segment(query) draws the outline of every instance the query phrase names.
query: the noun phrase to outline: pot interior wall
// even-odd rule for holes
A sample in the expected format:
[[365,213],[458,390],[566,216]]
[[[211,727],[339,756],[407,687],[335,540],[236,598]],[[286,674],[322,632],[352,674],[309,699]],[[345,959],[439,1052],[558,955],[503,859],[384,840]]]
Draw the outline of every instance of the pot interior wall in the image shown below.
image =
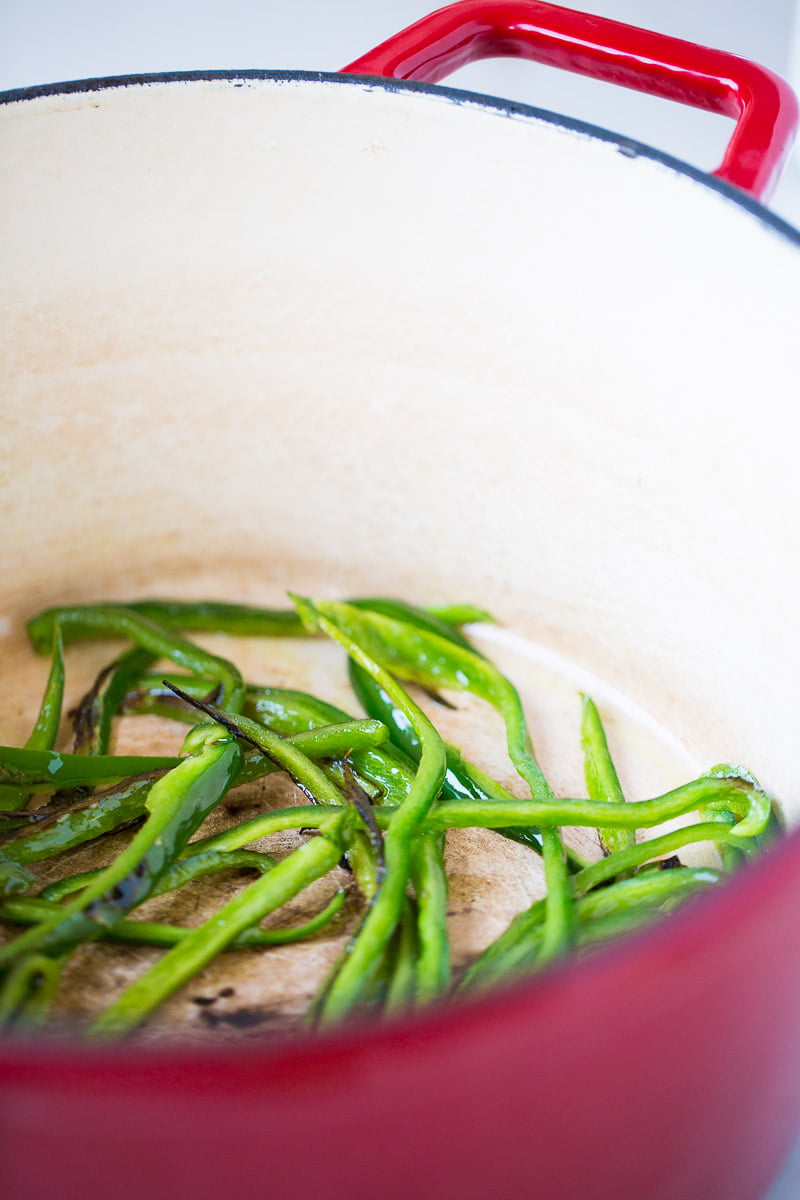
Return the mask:
[[700,762],[742,761],[800,815],[795,752],[796,607],[800,570],[795,514],[800,488],[786,425],[798,317],[798,248],[738,205],[666,166],[574,132],[413,91],[301,80],[167,83],[47,97],[6,105],[2,111],[3,319],[11,347],[5,365],[2,626],[11,648],[21,637],[23,617],[43,604],[159,591],[276,600],[286,588],[400,594],[424,603],[460,598],[488,607],[509,627],[605,678],[669,727]]

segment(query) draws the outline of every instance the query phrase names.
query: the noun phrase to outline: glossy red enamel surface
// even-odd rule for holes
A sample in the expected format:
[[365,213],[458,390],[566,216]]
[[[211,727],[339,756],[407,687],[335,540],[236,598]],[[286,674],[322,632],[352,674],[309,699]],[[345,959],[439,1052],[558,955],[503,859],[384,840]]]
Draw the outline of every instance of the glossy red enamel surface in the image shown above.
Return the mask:
[[345,71],[436,83],[469,62],[489,57],[521,57],[735,118],[736,126],[716,176],[765,201],[772,192],[793,142],[798,120],[798,102],[788,85],[768,69],[732,54],[536,0],[462,0],[425,17],[347,66]]
[[590,1194],[597,1200],[757,1200],[794,1135],[800,1109],[800,1029],[796,1013],[800,982],[800,841],[795,837],[721,892],[698,901],[666,927],[632,939],[593,960],[498,996],[385,1030],[365,1029],[310,1043],[221,1054],[93,1052],[5,1044],[0,1077],[5,1107],[0,1148],[5,1196],[29,1200],[58,1195],[59,1200],[230,1195],[245,1200],[271,1193],[287,1197],[359,1200],[376,1195],[392,1200],[418,1195],[467,1200],[542,1198],[564,1200]]

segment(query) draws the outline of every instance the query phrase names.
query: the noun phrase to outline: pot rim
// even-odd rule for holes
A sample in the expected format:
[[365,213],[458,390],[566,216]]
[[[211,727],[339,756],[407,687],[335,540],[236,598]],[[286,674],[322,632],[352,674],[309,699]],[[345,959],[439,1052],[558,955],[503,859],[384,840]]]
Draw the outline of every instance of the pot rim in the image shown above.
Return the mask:
[[662,150],[591,123],[520,102],[462,89],[407,80],[349,73],[300,70],[224,69],[172,71],[90,78],[37,85],[0,92],[0,106],[51,96],[97,92],[126,87],[214,82],[227,82],[239,87],[259,82],[341,84],[393,93],[411,92],[426,95],[461,106],[480,108],[504,117],[539,122],[615,146],[620,153],[632,159],[648,159],[687,177],[733,202],[794,245],[800,247],[800,230],[739,188]]
[[[783,838],[722,886],[688,900],[675,915],[619,937],[584,960],[565,959],[536,974],[418,1012],[397,1017],[388,1025],[369,1018],[363,1024],[349,1023],[308,1036],[302,1033],[278,1040],[249,1040],[216,1046],[195,1042],[114,1043],[101,1045],[71,1040],[67,1035],[29,1037],[0,1034],[0,1077],[8,1081],[33,1075],[33,1082],[80,1089],[102,1062],[105,1078],[119,1076],[127,1088],[134,1082],[145,1089],[169,1081],[163,1070],[179,1063],[192,1072],[193,1086],[202,1076],[211,1092],[234,1076],[259,1076],[266,1061],[273,1070],[315,1062],[320,1069],[384,1043],[401,1047],[411,1038],[459,1037],[470,1028],[499,1024],[516,1009],[546,1007],[566,988],[589,986],[592,979],[620,972],[647,953],[661,960],[677,952],[695,949],[720,935],[729,935],[752,905],[763,903],[762,892],[781,891],[783,877],[794,875],[800,863],[800,833],[798,829]],[[484,109],[505,117],[538,122],[610,144],[626,157],[648,159],[687,177],[738,205],[765,226],[800,248],[800,231],[747,193],[667,153],[595,125],[526,104],[459,89],[411,81],[335,72],[249,69],[162,72],[67,81],[0,92],[0,104],[5,105],[47,97],[162,84],[227,83],[237,87],[262,83],[344,84],[372,90],[418,93],[462,106]],[[185,1080],[176,1076],[176,1087],[183,1087]]]

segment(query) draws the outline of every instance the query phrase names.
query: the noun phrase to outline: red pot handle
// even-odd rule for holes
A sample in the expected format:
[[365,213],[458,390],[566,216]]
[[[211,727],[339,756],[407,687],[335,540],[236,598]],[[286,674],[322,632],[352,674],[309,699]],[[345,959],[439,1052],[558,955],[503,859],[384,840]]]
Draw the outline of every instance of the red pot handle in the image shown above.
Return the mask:
[[722,163],[712,174],[760,199],[768,200],[792,145],[798,122],[798,101],[787,83],[768,69],[740,57],[593,15],[574,11],[537,0],[461,0],[418,21],[345,67],[344,72],[436,83],[461,66],[483,58],[512,56],[525,58],[735,118],[736,124]]

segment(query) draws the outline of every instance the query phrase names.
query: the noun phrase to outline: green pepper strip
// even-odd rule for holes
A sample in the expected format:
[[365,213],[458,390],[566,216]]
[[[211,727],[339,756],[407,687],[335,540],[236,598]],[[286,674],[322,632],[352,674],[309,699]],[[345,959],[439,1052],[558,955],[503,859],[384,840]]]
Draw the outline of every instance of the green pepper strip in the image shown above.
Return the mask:
[[406,898],[400,921],[389,944],[392,960],[391,974],[385,996],[385,1009],[387,1014],[402,1012],[413,1006],[417,995],[417,965],[419,949],[417,936],[418,920],[413,903],[410,899]]
[[63,955],[57,958],[41,954],[29,954],[22,958],[9,972],[0,989],[0,1026],[7,1026],[13,1023],[15,1027],[25,1029],[38,1028],[45,1020],[57,988],[66,959]]
[[[685,898],[697,891],[718,883],[724,876],[717,870],[705,867],[660,871],[625,879],[578,899],[575,906],[579,924],[579,940],[592,941],[591,922],[608,917],[625,919],[634,909],[638,920],[650,914],[666,901],[677,896]],[[538,901],[526,911],[515,918],[504,933],[497,939],[472,963],[462,979],[460,987],[484,986],[506,977],[541,965],[540,948],[546,909],[545,901]]]
[[94,1036],[118,1036],[128,1032],[145,1020],[159,1005],[194,976],[242,933],[290,900],[312,882],[326,874],[337,865],[347,840],[351,811],[338,809],[334,823],[329,823],[323,835],[306,842],[265,875],[232,899],[205,923],[187,933],[159,962],[123,991],[116,1001],[97,1018],[89,1031]]
[[119,781],[128,777],[174,768],[182,761],[176,756],[95,756],[78,755],[62,752],[0,746],[0,779],[40,792],[83,786],[92,786]]
[[[326,727],[309,731],[302,738],[284,738],[243,715],[223,710],[212,704],[200,702],[204,710],[232,734],[247,741],[279,768],[287,771],[295,782],[314,803],[341,806],[348,805],[345,797],[323,772],[298,745],[299,741],[327,744]],[[380,722],[366,721],[335,726],[335,745],[340,748],[342,731],[347,734],[353,724],[366,725],[370,736],[385,739],[387,732]]]
[[[405,716],[390,700],[386,692],[368,675],[351,662],[349,666],[350,681],[355,695],[366,712],[385,723],[390,730],[393,743],[412,761],[417,762],[420,753],[419,742]],[[441,792],[442,799],[468,798],[478,800],[497,799],[513,799],[510,793],[498,783],[482,773],[475,765],[464,759],[456,747],[445,742],[446,770]],[[532,827],[528,829],[501,829],[497,833],[524,844],[541,855],[541,833]],[[583,864],[581,859],[573,869],[579,869]]]
[[[289,734],[294,732],[298,722],[309,722],[305,727],[310,728],[333,721],[350,719],[346,713],[305,693],[284,689],[261,687],[248,688],[245,711],[278,733]],[[387,742],[377,750],[352,750],[350,762],[360,776],[380,790],[385,805],[401,804],[407,795],[414,777],[415,765],[388,743],[389,733],[387,729]]]
[[720,883],[725,877],[722,871],[709,867],[684,867],[671,870],[660,870],[625,879],[607,887],[599,889],[584,897],[580,903],[581,918],[586,921],[623,912],[630,904],[649,904],[656,907],[677,894],[687,894],[686,890],[702,889]]
[[[247,928],[230,943],[229,949],[256,948],[287,944],[306,939],[320,931],[341,911],[346,899],[346,891],[339,889],[319,914],[299,926],[265,930],[255,927]],[[168,948],[184,940],[191,930],[167,924],[124,918],[102,935],[103,940],[133,945],[147,945]],[[0,917],[24,924],[39,923],[55,911],[55,904],[38,897],[9,900],[0,905]]]
[[423,609],[399,600],[387,598],[357,598],[347,602],[351,607],[376,613],[402,623],[436,634],[474,654],[478,653],[454,623],[443,619],[428,609]]
[[[349,667],[350,684],[365,711],[388,725],[394,743],[413,761],[419,760],[419,743],[406,718],[390,701],[387,695],[370,676],[351,661]],[[475,799],[510,798],[509,794],[497,783],[478,771],[477,767],[463,759],[460,750],[446,743],[447,767],[441,793],[443,799],[470,797]],[[443,637],[473,654],[478,654],[464,636],[445,621],[434,616],[430,612],[396,601],[364,599],[354,602],[354,606],[376,612]],[[528,829],[497,830],[500,834],[528,846],[541,854],[541,836],[538,830],[532,827]],[[578,869],[585,864],[570,850],[567,861],[572,869]],[[478,783],[479,775],[484,780],[484,788]]]
[[637,867],[687,846],[706,841],[736,843],[737,837],[733,829],[726,829],[725,821],[717,820],[687,826],[618,851],[589,865],[571,880],[576,895],[582,895],[607,880],[616,878]]
[[187,602],[151,599],[129,603],[123,606],[112,605],[108,607],[125,607],[162,625],[177,629],[196,632],[217,632],[232,636],[305,636],[306,632],[296,612],[291,609],[281,610],[221,602]]
[[[316,601],[317,611],[341,624],[346,622],[350,633],[383,669],[383,679],[396,686],[389,672],[437,691],[441,687],[469,691],[489,702],[499,713],[505,724],[508,753],[517,771],[528,785],[534,799],[551,799],[553,794],[535,758],[520,698],[514,686],[489,662],[472,651],[417,625],[413,625],[367,610],[327,601]],[[548,896],[548,913],[542,950],[543,958],[552,957],[570,945],[573,927],[572,904],[563,845],[558,829],[550,822],[541,831]]]
[[[314,829],[319,830],[327,827],[330,820],[341,813],[341,805],[313,804],[273,810],[259,815],[228,829],[190,843],[185,852],[186,857],[211,850],[230,851],[279,832],[290,830]],[[384,826],[388,824],[394,809],[373,809]]]
[[[295,690],[247,685],[243,714],[259,722],[275,732],[289,736],[325,725],[348,722],[352,719],[342,710],[309,694]],[[401,803],[410,788],[416,765],[387,743],[377,749],[353,745],[349,761],[361,778],[362,786],[370,785],[382,795],[384,803],[391,805]],[[124,708],[125,712],[145,712],[190,721],[194,719],[186,706],[177,703],[178,699],[170,689],[170,685],[176,685],[185,693],[197,699],[204,699],[212,688],[213,680],[158,674],[145,674],[136,681],[135,690],[129,694]],[[329,774],[339,786],[342,778],[341,764],[330,764]]]
[[[574,877],[571,882],[575,895],[579,897],[608,880],[623,877],[630,871],[663,855],[671,853],[686,846],[705,841],[735,843],[737,834],[721,820],[688,826],[618,851],[588,866]],[[498,955],[520,954],[527,962],[532,950],[524,944],[538,924],[541,902],[536,902],[528,912],[520,914],[504,933],[484,952],[491,959],[492,947],[497,946]],[[626,928],[635,923],[637,918],[627,919]]]
[[465,624],[480,623],[496,623],[496,618],[486,611],[478,607],[465,604],[449,604],[445,605],[427,606],[425,611],[450,625],[461,626]]
[[379,889],[357,935],[339,964],[327,988],[320,1014],[322,1021],[341,1019],[356,1002],[376,963],[401,917],[409,873],[411,840],[439,794],[446,765],[444,746],[434,726],[398,684],[371,656],[369,648],[362,647],[351,632],[350,613],[360,620],[366,615],[348,606],[308,600],[291,596],[307,627],[319,629],[341,645],[354,660],[371,674],[414,726],[421,743],[422,751],[418,769],[406,799],[394,810],[385,837],[385,873]]
[[[470,786],[463,794],[465,799],[473,798],[484,803],[515,801],[515,797],[506,789],[474,764],[462,758],[461,765],[464,782]],[[511,827],[496,830],[500,835],[525,845],[541,854],[541,833],[535,826],[517,828]],[[568,871],[572,874],[579,872],[587,864],[587,860],[569,845],[564,847]]]
[[[415,975],[417,982],[417,1000],[424,1005],[450,989],[450,943],[447,934],[447,884],[443,861],[444,841],[427,835],[423,848],[417,846],[411,855],[411,874],[419,903],[419,943],[421,959]],[[364,710],[390,727],[393,742],[416,763],[420,757],[420,743],[407,717],[392,701],[377,681],[351,659],[349,665],[350,685]],[[473,649],[465,637],[450,625],[428,612],[396,600],[353,600],[353,606],[396,619],[445,638],[467,650]],[[446,767],[441,793],[442,798],[470,797],[487,800],[487,795],[469,774],[470,764],[463,761],[460,751],[445,743]],[[541,835],[536,828],[523,829],[501,829],[497,831],[541,853]],[[508,799],[510,794],[485,776],[486,781]]]
[[[59,728],[63,703],[64,680],[65,676],[62,635],[58,624],[55,624],[52,638],[52,658],[50,670],[39,712],[33,729],[25,744],[26,749],[34,751],[50,751],[55,743]],[[11,812],[24,808],[33,792],[31,788],[0,785],[0,810]]]
[[419,956],[416,964],[415,993],[417,1003],[425,1005],[446,994],[450,987],[451,971],[449,938],[447,932],[447,908],[448,886],[443,857],[444,839],[441,834],[421,834],[412,845],[410,871],[418,908],[418,932]]
[[[334,783],[329,774],[309,761],[305,754],[291,753],[292,743],[247,717],[223,712],[207,702],[199,701],[184,693],[185,701],[198,706],[238,736],[244,738],[289,772],[299,787],[316,802],[344,805],[351,803],[351,797]],[[351,842],[347,848],[347,857],[360,888],[368,899],[372,898],[380,882],[382,866],[370,843],[369,829],[357,802],[355,806],[362,820],[361,827],[354,828]],[[326,728],[339,731],[365,725],[369,728],[374,743],[376,733],[384,741],[388,736],[388,731],[380,722],[368,721],[364,722],[347,722],[341,725],[320,728],[308,731],[303,735],[305,739],[317,740],[324,737]],[[357,799],[354,791],[352,800]]]
[[[609,752],[605,730],[596,706],[590,697],[583,695],[582,700],[582,718],[581,733],[584,756],[584,770],[588,796],[591,800],[605,800],[624,804],[625,798],[614,763]],[[635,845],[635,835],[632,830],[602,829],[598,831],[602,846],[610,853]]]
[[[189,602],[155,599],[130,602],[123,605],[113,604],[105,607],[125,607],[170,628],[199,632],[218,632],[233,636],[307,636],[308,632],[294,609],[283,610],[213,601]],[[450,625],[492,621],[492,617],[482,609],[468,605],[451,605],[425,609],[429,615]],[[389,600],[365,600],[365,604],[369,607],[379,604],[389,605],[396,602]],[[353,604],[363,603],[354,599]]]
[[[180,859],[164,872],[149,894],[151,898],[173,891],[196,879],[228,869],[252,869],[262,873],[276,866],[276,860],[267,855],[254,851],[238,850],[226,854],[212,851]],[[59,901],[89,885],[106,868],[97,868],[60,879],[48,885],[38,894],[37,899]]]
[[[353,720],[302,731],[283,737],[246,718],[208,706],[206,711],[215,713],[222,724],[224,718],[233,725],[244,732],[245,724],[253,731],[247,740],[260,745],[260,753],[248,757],[236,783],[242,783],[259,778],[277,769],[291,770],[275,754],[281,744],[293,746],[307,759],[340,761],[350,753],[355,757],[382,745],[388,737],[388,731],[382,723],[372,719]],[[331,791],[329,786],[324,793],[332,798],[340,790]],[[269,737],[262,745],[257,741],[263,732]],[[328,773],[320,766],[323,775]]]
[[74,901],[57,914],[0,949],[0,966],[34,948],[53,955],[97,937],[150,895],[159,878],[178,856],[190,837],[232,784],[241,765],[243,756],[239,746],[216,726],[204,726],[191,731],[184,746],[189,756],[154,784],[147,797],[148,819],[125,848]]
[[[52,825],[31,832],[4,844],[0,853],[0,877],[6,864],[31,864],[76,847],[140,817],[144,811],[152,780],[132,779],[127,781],[109,795],[96,798],[84,808],[62,814]],[[386,737],[386,728],[377,721],[354,721],[340,725],[301,731],[286,738],[312,758],[343,754],[354,745],[379,745]],[[260,777],[278,769],[271,759],[258,755],[246,760],[236,780],[236,784]],[[180,764],[180,759],[167,760],[174,765]]]
[[[638,929],[644,924],[669,915],[671,901],[665,901],[658,909],[649,904],[629,904],[619,912],[595,918],[578,928],[578,952],[590,950],[605,943],[610,939]],[[678,905],[691,897],[699,888],[686,889],[682,895],[678,890],[674,903]]]
[[[495,828],[503,824],[534,822],[583,827],[648,828],[705,807],[711,808],[715,802],[739,814],[736,825],[726,827],[725,818],[676,831],[639,844],[628,851],[621,851],[585,868],[574,877],[573,883],[608,868],[613,874],[681,844],[684,836],[690,841],[703,840],[699,830],[707,829],[714,834],[714,840],[734,839],[738,842],[757,835],[753,830],[768,825],[771,819],[770,801],[763,792],[741,776],[719,776],[709,773],[676,789],[651,799],[622,804],[564,797],[553,801],[515,800],[509,803],[489,802],[441,801],[420,824],[420,832],[442,832],[450,828]],[[229,830],[194,843],[193,847],[228,849],[239,847],[284,828],[315,827],[336,810],[326,806],[310,807],[284,808],[260,815]],[[373,812],[379,825],[388,829],[396,809],[375,805]]]
[[613,802],[558,798],[549,801],[531,800],[485,804],[460,800],[442,802],[430,816],[426,826],[432,829],[477,827],[494,828],[504,825],[529,823],[617,828],[641,828],[650,827],[695,810],[730,810],[740,818],[727,835],[741,840],[757,836],[769,825],[771,810],[770,798],[742,773],[734,774],[738,769],[727,764],[722,767],[699,778],[652,799],[629,802],[623,805]]
[[28,634],[35,650],[41,654],[50,643],[54,624],[60,625],[65,644],[78,639],[97,637],[125,637],[155,656],[167,658],[178,666],[195,674],[211,676],[222,688],[221,701],[228,710],[239,711],[244,699],[244,685],[238,669],[231,663],[202,649],[173,631],[128,608],[108,606],[76,606],[48,610],[33,618],[27,625]]
[[[375,799],[375,785],[387,803],[399,803],[405,798],[413,778],[413,768],[388,747],[382,750],[377,749],[377,738],[371,746],[355,738],[347,749],[349,765],[357,769],[358,777],[348,782],[344,763],[332,762],[322,768],[330,779],[343,792],[354,786],[354,796],[360,795],[360,788],[374,784],[369,795]],[[347,715],[339,709],[304,693],[291,690],[247,687],[246,691],[245,714],[258,716],[260,723],[281,734],[291,734],[296,730],[310,731],[329,721],[346,721]],[[369,834],[356,829],[347,852],[348,862],[365,897],[369,900],[375,895],[382,869],[381,855],[370,843]],[[196,702],[203,696],[195,680],[191,691],[182,692]],[[162,680],[162,687],[172,699],[176,684],[170,680]],[[153,692],[145,679],[146,690],[137,692],[137,704]],[[382,723],[374,722],[374,726],[383,731],[382,741],[388,740],[388,731]]]
[[137,779],[128,781],[109,795],[94,800],[89,807],[63,814],[50,826],[35,830],[4,845],[0,854],[0,895],[27,890],[34,884],[34,877],[24,869],[25,865],[46,859],[101,836],[140,817],[145,810],[145,802],[153,781]]

